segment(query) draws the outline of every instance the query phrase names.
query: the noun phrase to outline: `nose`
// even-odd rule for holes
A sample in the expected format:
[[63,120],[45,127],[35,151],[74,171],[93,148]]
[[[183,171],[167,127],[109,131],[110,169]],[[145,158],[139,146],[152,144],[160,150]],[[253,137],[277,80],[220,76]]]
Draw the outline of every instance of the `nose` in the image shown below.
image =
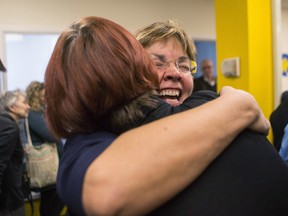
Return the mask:
[[170,67],[166,68],[165,72],[164,73],[164,80],[180,81],[182,78],[182,73],[177,69],[175,64],[170,64]]

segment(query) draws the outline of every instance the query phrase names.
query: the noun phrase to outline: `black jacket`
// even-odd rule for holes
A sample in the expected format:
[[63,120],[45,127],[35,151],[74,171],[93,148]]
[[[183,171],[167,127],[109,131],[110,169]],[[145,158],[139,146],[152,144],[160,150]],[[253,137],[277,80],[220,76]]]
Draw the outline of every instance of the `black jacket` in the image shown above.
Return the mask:
[[11,116],[7,114],[2,114],[0,117],[0,211],[7,211],[9,212],[15,210],[24,205],[24,198],[22,192],[22,183],[23,161],[24,153],[22,145],[20,139],[19,129],[17,124]]
[[271,125],[273,133],[273,143],[275,148],[279,151],[281,146],[281,142],[284,134],[284,129],[288,123],[288,101],[284,101],[271,113],[270,118]]
[[[286,216],[288,213],[288,167],[268,140],[264,135],[246,129],[236,137],[227,149],[213,162],[208,167],[195,182],[191,184],[184,190],[168,202],[149,214],[149,216],[158,216],[162,215],[177,216],[257,216]],[[216,93],[208,91],[200,91],[192,94],[183,104],[178,107],[174,107],[168,106],[162,103],[154,110],[150,110],[146,115],[141,124],[149,122],[186,109],[196,107],[217,97]],[[206,131],[208,137],[210,131]]]
[[[288,216],[288,167],[275,149],[265,136],[247,129],[236,137],[225,151],[209,165],[207,169],[194,182],[172,199],[147,215],[151,216],[235,216]],[[218,96],[215,92],[209,91],[199,91],[194,93],[179,106],[175,107],[169,105],[158,98],[157,108],[150,108],[142,107],[144,114],[144,118],[135,120],[127,129],[139,126],[145,124],[172,114],[196,107],[216,98]],[[204,132],[209,136],[209,131]],[[229,122],[226,126],[229,127]]]
[[194,79],[194,83],[193,94],[198,91],[203,90],[210,90],[216,92],[217,90],[217,84],[216,82],[214,86],[212,86],[207,82],[205,81],[203,76],[202,76],[198,78],[196,78]]

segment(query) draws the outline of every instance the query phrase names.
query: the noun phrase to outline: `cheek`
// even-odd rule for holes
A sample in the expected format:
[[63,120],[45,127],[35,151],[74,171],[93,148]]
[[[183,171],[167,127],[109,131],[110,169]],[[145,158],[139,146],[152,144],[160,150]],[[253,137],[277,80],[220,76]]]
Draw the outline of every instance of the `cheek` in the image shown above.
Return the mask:
[[24,116],[25,117],[28,113],[29,111],[26,106],[22,105],[24,106],[19,107],[18,113],[23,117]]
[[184,94],[189,96],[192,92],[194,85],[193,77],[192,76],[190,77],[188,79],[188,77],[185,79],[183,81],[184,92],[183,92]]
[[161,83],[164,79],[164,74],[166,73],[159,71],[157,71],[158,79],[160,85]]

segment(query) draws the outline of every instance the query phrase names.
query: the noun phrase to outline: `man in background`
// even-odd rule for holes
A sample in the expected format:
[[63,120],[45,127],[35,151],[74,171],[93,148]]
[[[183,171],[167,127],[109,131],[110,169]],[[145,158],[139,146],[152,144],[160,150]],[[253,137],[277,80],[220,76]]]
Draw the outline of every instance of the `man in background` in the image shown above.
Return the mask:
[[270,121],[273,134],[273,142],[272,142],[277,151],[279,152],[281,145],[282,139],[284,135],[284,131],[286,126],[288,123],[288,108],[287,110],[288,104],[287,95],[287,91],[283,91],[280,98],[280,103],[275,110],[271,113],[270,117]]
[[198,78],[195,78],[194,81],[194,87],[193,92],[199,91],[202,90],[210,90],[216,92],[217,90],[216,79],[213,74],[214,70],[213,62],[209,59],[203,59],[201,63],[201,70],[203,75]]

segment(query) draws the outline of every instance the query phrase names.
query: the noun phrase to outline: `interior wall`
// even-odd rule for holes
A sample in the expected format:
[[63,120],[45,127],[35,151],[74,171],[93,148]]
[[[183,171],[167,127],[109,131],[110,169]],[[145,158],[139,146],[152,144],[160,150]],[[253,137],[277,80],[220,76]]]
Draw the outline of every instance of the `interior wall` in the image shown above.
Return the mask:
[[[55,0],[44,1],[34,0],[0,0],[1,9],[0,18],[0,58],[6,63],[5,51],[3,35],[7,32],[59,33],[74,20],[80,17],[92,15],[105,17],[118,23],[132,32],[155,21],[163,21],[172,18],[177,19],[193,38],[197,40],[216,40],[215,18],[214,5],[214,0],[181,0],[177,1],[155,0],[136,1],[130,0],[63,0],[59,1]],[[284,52],[288,52],[288,8],[286,7],[282,12],[282,50]],[[288,2],[288,0],[281,0],[283,1]]]
[[85,16],[92,15],[104,17],[112,20],[122,25],[129,30],[133,32],[142,27],[156,21],[163,21],[169,18],[176,18],[188,31],[194,38],[209,39],[215,39],[215,35],[214,0],[183,0],[177,1],[155,0],[136,1],[132,0],[68,0],[51,0],[47,1],[31,0],[0,0],[1,9],[0,18],[0,31],[35,31],[58,32],[62,30],[74,20],[80,17]]
[[[1,9],[0,18],[0,57],[6,66],[7,60],[4,36],[7,33],[59,33],[74,20],[80,17],[87,16],[100,16],[116,22],[126,28],[133,33],[138,29],[151,23],[157,21],[164,21],[170,18],[177,19],[186,30],[187,28],[188,33],[195,38],[211,40],[215,40],[214,0],[181,0],[177,1],[155,0],[136,1],[130,0],[72,0],[63,0],[59,1],[55,0],[44,1],[34,0],[0,0]],[[0,94],[7,90],[7,82],[8,78],[6,73],[0,73]]]
[[283,8],[282,11],[281,16],[282,14],[281,19],[282,23],[281,27],[282,29],[282,42],[281,40],[282,47],[282,53],[288,53],[288,6],[287,8]]

